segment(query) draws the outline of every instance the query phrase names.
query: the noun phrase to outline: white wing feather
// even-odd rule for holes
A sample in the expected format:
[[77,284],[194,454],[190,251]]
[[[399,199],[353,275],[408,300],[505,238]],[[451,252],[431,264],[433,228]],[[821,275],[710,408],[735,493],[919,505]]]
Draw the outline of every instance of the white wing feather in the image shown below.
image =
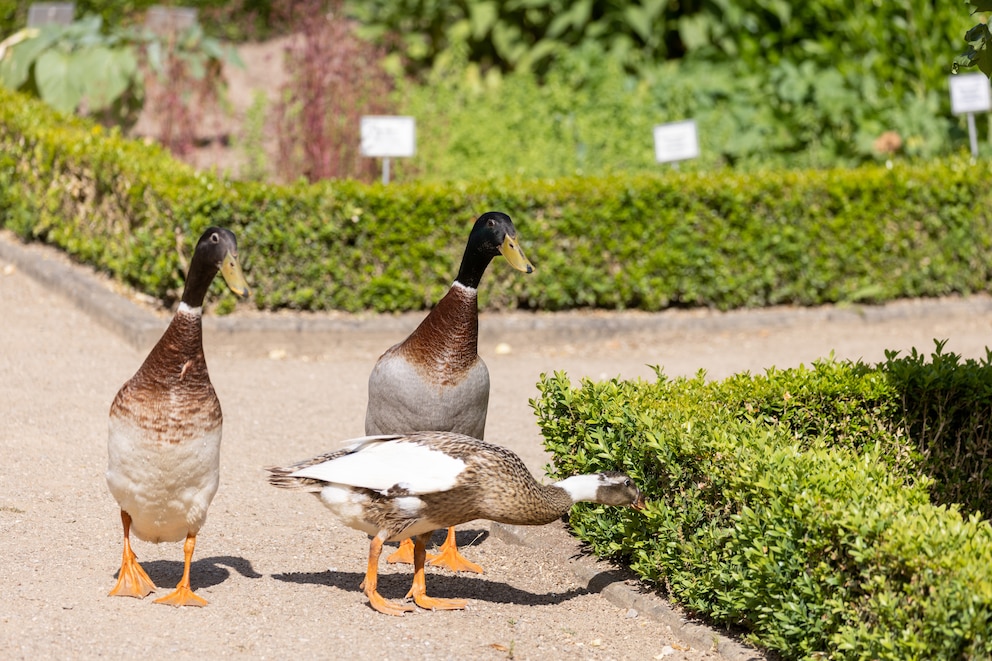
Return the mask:
[[348,446],[354,451],[344,456],[295,471],[292,476],[316,479],[324,482],[384,491],[398,485],[403,487],[412,495],[440,492],[452,488],[466,466],[464,462],[439,451],[416,443],[396,442],[396,435],[358,438]]

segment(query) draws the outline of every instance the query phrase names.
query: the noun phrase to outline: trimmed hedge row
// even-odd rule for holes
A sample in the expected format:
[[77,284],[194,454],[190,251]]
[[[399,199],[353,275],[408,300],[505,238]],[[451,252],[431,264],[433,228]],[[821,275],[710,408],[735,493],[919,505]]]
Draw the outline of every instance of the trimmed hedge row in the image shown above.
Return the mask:
[[576,178],[545,181],[489,181],[381,186],[342,182],[284,187],[232,182],[192,170],[156,147],[129,140],[86,121],[59,116],[38,102],[0,89],[0,223],[26,238],[46,241],[169,304],[181,289],[184,252],[207,224],[227,225],[238,234],[255,304],[262,309],[411,311],[427,307],[450,285],[472,220],[485,209],[502,209],[513,217],[537,273],[526,277],[496,266],[481,297],[488,307],[554,310],[585,307],[656,310],[675,306],[729,308],[790,304],[811,305],[842,301],[871,301],[983,291],[991,280],[992,190],[986,185],[991,166],[954,160],[925,165],[743,175],[728,173]]
[[[645,580],[665,589],[678,602],[720,624],[745,628],[751,641],[789,658],[904,659],[978,659],[992,656],[992,527],[977,513],[966,519],[955,506],[935,506],[930,499],[931,478],[926,475],[931,449],[925,439],[909,436],[926,410],[930,428],[945,427],[953,420],[935,406],[941,387],[952,386],[939,363],[953,362],[939,348],[929,366],[916,355],[874,366],[822,360],[809,369],[773,370],[762,376],[741,375],[713,383],[703,377],[668,379],[659,372],[657,382],[585,381],[574,388],[565,374],[541,377],[539,398],[533,402],[548,449],[554,454],[553,477],[602,470],[625,470],[643,487],[650,505],[644,513],[586,505],[573,507],[572,528],[600,554],[623,558]],[[911,371],[930,384],[929,397],[917,398],[905,375]],[[992,385],[992,367],[986,362],[969,364],[971,377]],[[973,427],[957,434],[985,439],[984,422],[973,419]],[[988,481],[988,442],[970,449],[985,458],[985,477]],[[963,399],[970,402],[980,390],[974,387]]]

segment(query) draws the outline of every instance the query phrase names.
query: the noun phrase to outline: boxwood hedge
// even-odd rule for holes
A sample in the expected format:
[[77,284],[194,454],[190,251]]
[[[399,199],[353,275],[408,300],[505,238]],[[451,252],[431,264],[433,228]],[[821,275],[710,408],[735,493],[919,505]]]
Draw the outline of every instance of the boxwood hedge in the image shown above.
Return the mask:
[[812,305],[841,301],[871,301],[983,291],[990,281],[989,243],[992,239],[992,189],[987,184],[991,166],[957,159],[924,164],[823,171],[683,174],[670,170],[654,175],[370,185],[349,181],[283,187],[234,181],[190,169],[155,146],[128,139],[83,120],[60,116],[37,102],[0,89],[0,223],[25,238],[43,240],[168,304],[181,288],[183,252],[207,223],[226,225],[238,233],[256,306],[263,309],[382,311],[423,309],[449,286],[471,222],[483,210],[497,208],[512,215],[537,272],[527,277],[495,267],[481,296],[488,307],[554,310],[585,307],[656,310],[677,306],[727,309],[782,304]]
[[643,487],[650,506],[642,513],[583,504],[572,509],[571,527],[599,553],[624,559],[644,579],[715,623],[744,628],[753,642],[789,658],[899,659],[978,659],[992,656],[992,529],[979,510],[966,517],[955,503],[935,505],[930,493],[952,496],[963,492],[938,486],[937,482],[958,479],[961,474],[939,468],[964,454],[972,480],[984,481],[983,487],[957,485],[986,508],[990,452],[984,420],[941,405],[958,396],[965,409],[992,385],[992,369],[988,361],[962,361],[938,348],[930,361],[916,353],[877,365],[823,360],[811,366],[709,382],[704,377],[669,379],[659,372],[657,382],[585,381],[574,387],[564,373],[541,377],[539,398],[532,402],[554,463],[548,470],[554,477],[610,469],[626,470]]

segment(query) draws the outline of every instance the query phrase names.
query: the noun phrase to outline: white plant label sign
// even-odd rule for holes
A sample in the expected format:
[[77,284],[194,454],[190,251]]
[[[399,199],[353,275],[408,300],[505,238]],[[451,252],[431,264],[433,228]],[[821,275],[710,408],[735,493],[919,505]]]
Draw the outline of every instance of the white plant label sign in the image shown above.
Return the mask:
[[656,125],[653,130],[656,161],[660,163],[674,162],[696,158],[700,155],[696,124],[694,120],[686,120],[677,122]]
[[952,113],[956,115],[981,112],[987,112],[992,110],[992,87],[988,78],[982,73],[952,75],[949,79]]
[[416,147],[415,124],[415,118],[406,116],[362,116],[361,121],[361,155],[368,157],[378,157],[382,158],[399,157],[414,157]]

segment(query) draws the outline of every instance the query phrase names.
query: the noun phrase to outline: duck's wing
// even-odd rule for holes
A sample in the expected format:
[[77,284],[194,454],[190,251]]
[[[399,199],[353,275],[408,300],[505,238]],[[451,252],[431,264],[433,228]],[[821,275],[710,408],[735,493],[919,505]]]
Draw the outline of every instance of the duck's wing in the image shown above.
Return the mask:
[[441,492],[453,488],[468,465],[464,459],[454,457],[440,450],[421,443],[404,441],[407,437],[399,435],[368,437],[357,439],[341,452],[329,454],[327,460],[311,463],[299,468],[287,476],[293,478],[304,478],[318,481],[375,490],[387,495],[414,495]]

